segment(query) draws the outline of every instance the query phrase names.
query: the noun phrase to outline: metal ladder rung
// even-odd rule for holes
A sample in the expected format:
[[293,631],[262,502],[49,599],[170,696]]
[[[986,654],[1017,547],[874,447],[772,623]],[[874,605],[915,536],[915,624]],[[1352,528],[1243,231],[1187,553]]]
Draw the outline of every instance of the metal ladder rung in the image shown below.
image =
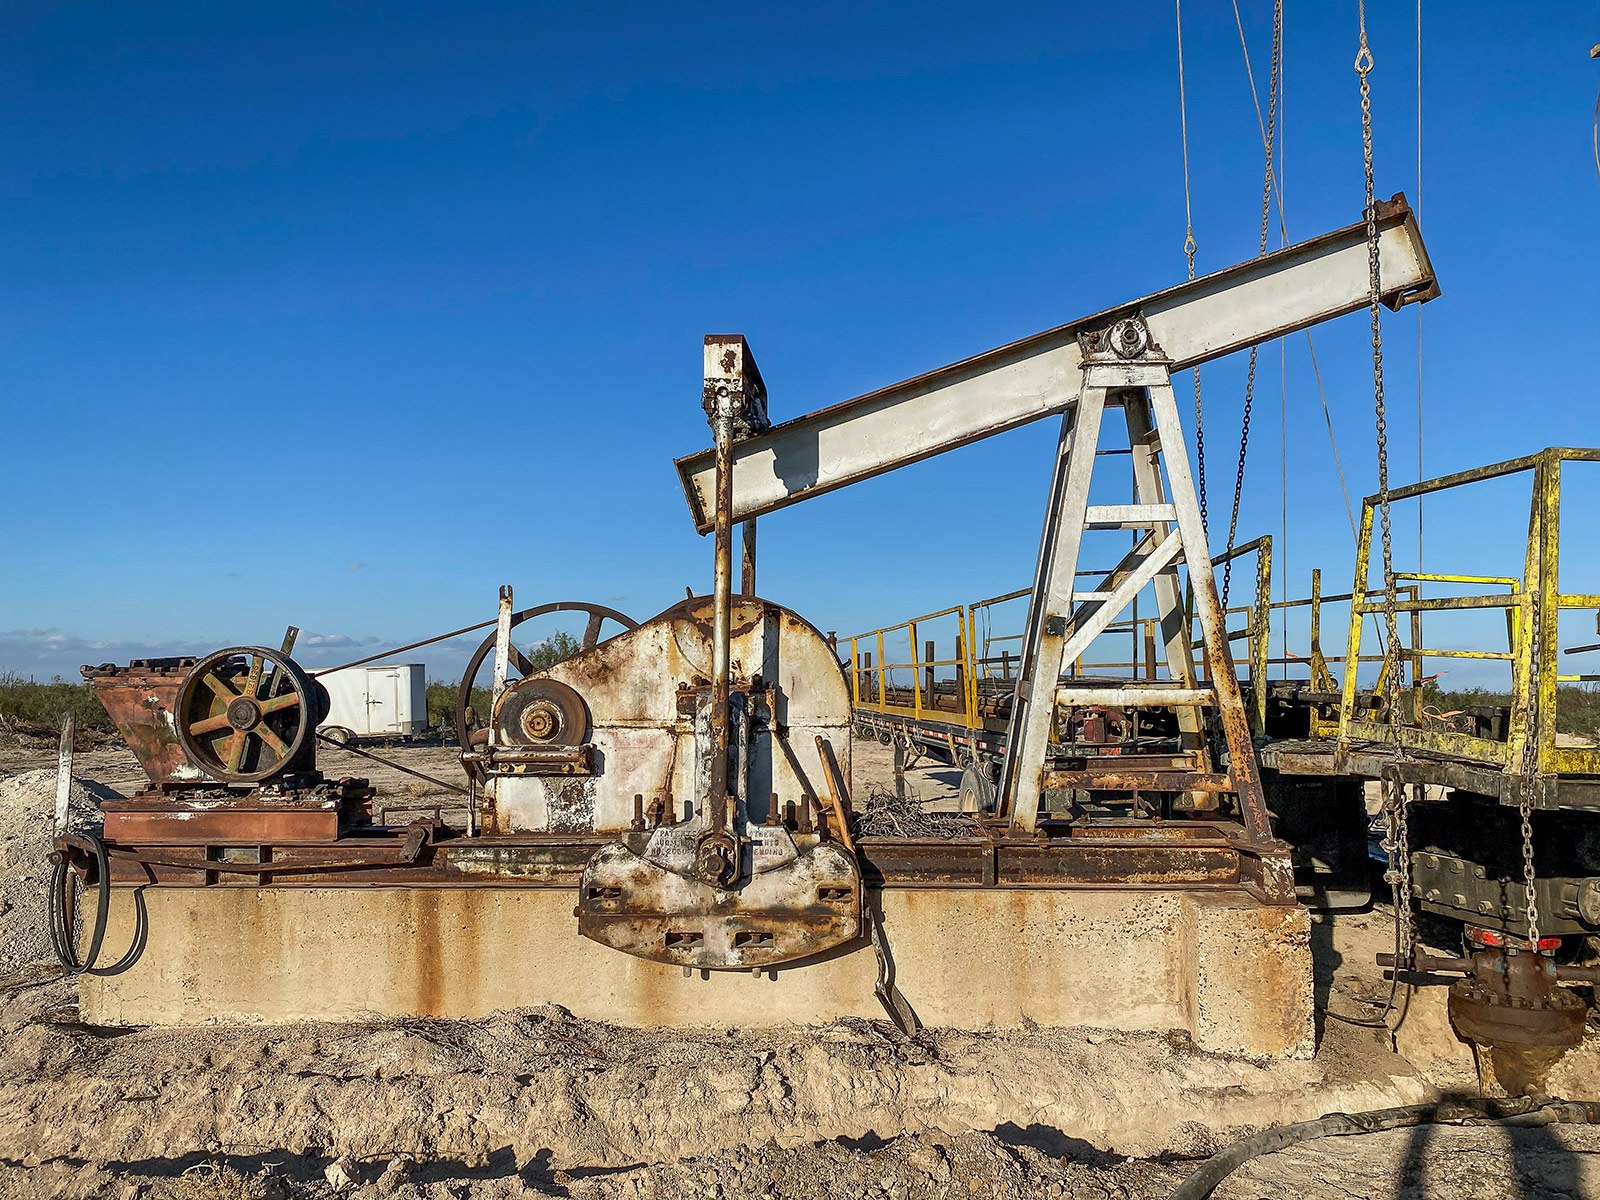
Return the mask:
[[1135,529],[1151,528],[1159,524],[1176,522],[1176,510],[1173,504],[1157,504],[1088,505],[1086,509],[1084,528],[1098,530]]

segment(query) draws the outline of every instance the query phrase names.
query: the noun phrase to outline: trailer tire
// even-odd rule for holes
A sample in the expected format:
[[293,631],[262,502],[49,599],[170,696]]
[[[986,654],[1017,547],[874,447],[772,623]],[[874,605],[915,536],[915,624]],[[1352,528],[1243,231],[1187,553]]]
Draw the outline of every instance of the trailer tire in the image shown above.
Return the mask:
[[338,747],[343,747],[349,744],[354,738],[353,731],[341,726],[329,726],[318,730],[319,735],[327,742]]
[[964,813],[989,812],[993,810],[995,801],[995,787],[988,774],[979,767],[968,767],[963,773],[959,788],[960,811]]

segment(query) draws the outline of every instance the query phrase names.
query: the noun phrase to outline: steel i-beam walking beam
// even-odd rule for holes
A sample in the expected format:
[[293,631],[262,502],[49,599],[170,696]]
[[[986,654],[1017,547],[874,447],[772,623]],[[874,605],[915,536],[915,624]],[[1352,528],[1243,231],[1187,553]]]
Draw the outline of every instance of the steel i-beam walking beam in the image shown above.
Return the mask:
[[[1063,411],[1077,400],[1082,377],[1078,332],[1105,328],[1120,318],[1141,315],[1175,372],[1363,308],[1370,302],[1365,223],[1361,222],[784,423],[735,445],[731,520],[740,522]],[[1439,292],[1416,221],[1402,194],[1377,206],[1382,300],[1392,308],[1433,298]],[[716,507],[715,450],[708,449],[676,461],[697,530],[705,534],[713,527]]]

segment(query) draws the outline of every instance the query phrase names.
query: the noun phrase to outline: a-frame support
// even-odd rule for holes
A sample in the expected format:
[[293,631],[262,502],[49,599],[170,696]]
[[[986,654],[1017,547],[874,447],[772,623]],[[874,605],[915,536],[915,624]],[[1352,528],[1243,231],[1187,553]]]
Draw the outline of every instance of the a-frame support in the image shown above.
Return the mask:
[[[1001,784],[1001,810],[1016,828],[1033,831],[1040,817],[1048,744],[1058,704],[1072,702],[1071,688],[1061,686],[1061,672],[1122,614],[1146,583],[1154,586],[1170,680],[1094,686],[1089,704],[1175,707],[1185,748],[1195,756],[1190,772],[1213,772],[1201,709],[1215,708],[1226,746],[1228,773],[1220,790],[1236,793],[1249,840],[1264,843],[1272,840],[1253,744],[1232,658],[1171,381],[1171,364],[1153,344],[1142,318],[1123,318],[1102,333],[1080,335],[1083,378],[1079,399],[1064,415],[1025,634],[1022,671],[1013,708]],[[1132,455],[1136,502],[1130,505],[1090,505],[1089,494],[1104,412],[1110,406],[1124,409]],[[1075,590],[1083,532],[1109,529],[1146,530],[1134,548],[1094,591]],[[1177,566],[1186,563],[1209,670],[1204,684],[1197,676]]]

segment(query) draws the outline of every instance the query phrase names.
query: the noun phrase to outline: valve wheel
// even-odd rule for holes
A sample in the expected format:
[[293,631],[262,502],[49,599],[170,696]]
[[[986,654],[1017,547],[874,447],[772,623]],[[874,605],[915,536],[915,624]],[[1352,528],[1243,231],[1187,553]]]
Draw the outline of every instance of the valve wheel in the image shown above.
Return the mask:
[[191,763],[211,778],[230,783],[261,782],[289,767],[312,738],[316,724],[327,715],[326,691],[286,655],[265,647],[237,647],[220,650],[200,660],[183,679],[175,706],[175,730]]
[[[537,617],[557,612],[585,612],[589,617],[580,645],[580,652],[590,650],[601,641],[600,632],[606,620],[616,622],[624,631],[638,628],[638,622],[615,610],[599,604],[563,601],[546,604],[514,613],[511,618],[512,627]],[[473,687],[479,670],[494,654],[496,635],[492,632],[478,648],[464,669],[459,686],[455,725],[459,744],[463,752],[475,750],[474,732],[482,739],[494,717],[492,713],[476,714],[481,722],[476,730],[469,730],[467,716],[472,700]],[[509,679],[526,677],[534,673],[534,667],[513,643],[509,657],[508,669],[517,673]],[[531,740],[544,740],[530,728],[528,733]],[[568,727],[574,723],[569,714]],[[468,766],[469,775],[475,772]]]

